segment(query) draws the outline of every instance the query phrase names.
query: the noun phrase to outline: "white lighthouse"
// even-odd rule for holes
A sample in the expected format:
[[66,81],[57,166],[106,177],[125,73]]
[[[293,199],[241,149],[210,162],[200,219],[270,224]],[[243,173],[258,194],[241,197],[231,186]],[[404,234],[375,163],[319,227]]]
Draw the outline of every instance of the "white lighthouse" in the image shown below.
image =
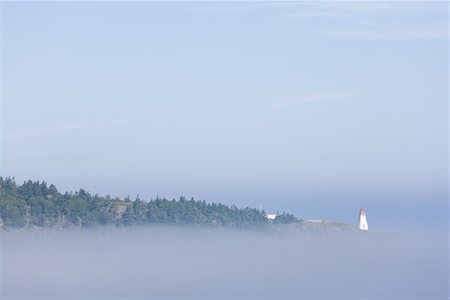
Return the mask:
[[365,209],[363,208],[361,208],[359,214],[359,229],[367,231],[368,229],[368,225],[366,217]]

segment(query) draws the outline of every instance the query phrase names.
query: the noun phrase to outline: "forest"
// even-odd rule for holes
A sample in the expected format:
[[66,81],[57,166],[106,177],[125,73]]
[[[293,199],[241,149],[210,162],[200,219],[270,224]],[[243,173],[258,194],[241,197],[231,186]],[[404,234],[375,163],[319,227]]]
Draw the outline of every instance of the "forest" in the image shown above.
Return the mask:
[[188,199],[182,196],[178,199],[164,199],[157,198],[146,201],[137,197],[133,200],[127,197],[123,199],[106,196],[93,195],[82,189],[72,193],[60,193],[54,185],[43,182],[29,180],[20,185],[16,183],[15,178],[6,178],[0,177],[0,227],[86,227],[104,225],[115,225],[119,226],[136,225],[195,225],[237,228],[263,228],[279,224],[287,224],[296,223],[301,221],[292,215],[284,212],[280,214],[273,220],[268,220],[264,211],[249,207],[241,208],[225,205],[221,203],[208,203],[203,200]]

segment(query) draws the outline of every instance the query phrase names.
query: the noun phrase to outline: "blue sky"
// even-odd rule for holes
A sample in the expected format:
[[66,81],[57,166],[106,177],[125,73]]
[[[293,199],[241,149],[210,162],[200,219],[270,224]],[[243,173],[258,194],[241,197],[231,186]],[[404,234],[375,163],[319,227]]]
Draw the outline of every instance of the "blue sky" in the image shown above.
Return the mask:
[[285,210],[306,218],[323,218],[354,222],[360,206],[365,208],[379,226],[394,221],[400,210],[406,211],[403,221],[430,223],[430,215],[438,215],[439,223],[448,220],[448,2],[290,2],[286,3],[254,2],[3,2],[3,114],[2,174],[19,180],[36,179],[54,183],[62,190],[85,188],[94,193],[122,196],[139,194],[143,198],[188,196],[243,206],[262,207],[268,211]]

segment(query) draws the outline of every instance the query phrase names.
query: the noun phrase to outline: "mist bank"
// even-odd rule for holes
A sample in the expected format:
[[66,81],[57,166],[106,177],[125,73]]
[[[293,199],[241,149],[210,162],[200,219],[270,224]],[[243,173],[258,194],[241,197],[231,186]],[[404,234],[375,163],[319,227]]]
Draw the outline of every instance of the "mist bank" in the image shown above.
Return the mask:
[[3,298],[86,298],[105,297],[124,298],[137,297],[154,298],[169,297],[192,298],[299,297],[361,297],[401,297],[444,298],[448,296],[448,238],[434,233],[415,235],[344,234],[338,235],[313,235],[296,232],[267,232],[246,230],[166,227],[141,227],[50,230],[35,231],[21,230],[1,232]]

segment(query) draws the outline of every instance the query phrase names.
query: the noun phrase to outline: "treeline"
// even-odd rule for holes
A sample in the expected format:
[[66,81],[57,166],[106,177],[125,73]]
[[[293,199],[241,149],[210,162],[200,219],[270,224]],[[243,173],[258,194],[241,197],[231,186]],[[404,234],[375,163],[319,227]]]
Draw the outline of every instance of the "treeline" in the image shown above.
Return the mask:
[[140,225],[149,224],[172,225],[203,225],[225,227],[250,228],[258,228],[275,224],[287,224],[300,221],[292,215],[284,213],[277,216],[275,220],[271,221],[266,218],[265,212],[251,208],[239,208],[218,203],[210,203],[182,197],[178,200],[156,199],[145,202],[137,197],[134,201],[128,198],[122,199],[105,196],[92,195],[82,189],[74,193],[60,193],[54,185],[49,185],[45,182],[33,181],[27,181],[18,186],[13,178],[0,178],[0,227],[26,227],[30,226],[47,227],[65,227],[74,226],[85,227],[101,225]]

